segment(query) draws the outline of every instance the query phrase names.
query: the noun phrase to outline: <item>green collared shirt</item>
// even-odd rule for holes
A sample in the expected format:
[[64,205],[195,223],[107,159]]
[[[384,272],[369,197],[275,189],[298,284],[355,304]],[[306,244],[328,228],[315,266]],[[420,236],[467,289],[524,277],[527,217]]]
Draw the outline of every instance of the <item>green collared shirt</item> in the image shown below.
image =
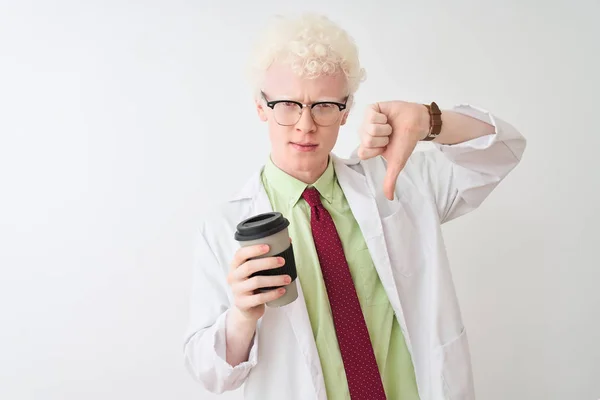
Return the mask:
[[412,360],[400,328],[373,263],[359,226],[354,217],[336,177],[331,156],[327,169],[313,185],[308,185],[292,177],[281,170],[269,158],[262,174],[262,182],[274,210],[280,212],[290,221],[289,232],[293,242],[297,269],[321,363],[328,399],[333,400],[350,398],[342,359],[337,340],[327,294],[311,232],[310,219],[310,206],[300,197],[305,189],[313,186],[319,191],[323,205],[331,215],[338,231],[367,325],[387,397],[396,400],[419,400]]

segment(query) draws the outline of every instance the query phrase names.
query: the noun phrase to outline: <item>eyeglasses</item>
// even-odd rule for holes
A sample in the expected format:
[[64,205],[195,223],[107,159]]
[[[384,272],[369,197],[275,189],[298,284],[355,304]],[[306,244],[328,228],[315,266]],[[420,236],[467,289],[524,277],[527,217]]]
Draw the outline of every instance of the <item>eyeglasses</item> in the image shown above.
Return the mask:
[[265,93],[261,91],[261,94],[268,107],[272,109],[276,121],[279,125],[288,126],[294,125],[300,120],[304,107],[310,107],[311,116],[316,124],[324,127],[334,125],[339,119],[343,110],[346,110],[347,96],[343,103],[335,102],[317,102],[310,105],[291,100],[279,100],[271,101],[267,100]]

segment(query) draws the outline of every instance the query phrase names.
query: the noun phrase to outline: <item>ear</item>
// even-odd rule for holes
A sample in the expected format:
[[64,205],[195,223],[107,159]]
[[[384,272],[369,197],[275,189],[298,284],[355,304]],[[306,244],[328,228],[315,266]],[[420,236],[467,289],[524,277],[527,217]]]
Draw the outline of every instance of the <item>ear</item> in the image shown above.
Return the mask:
[[256,99],[255,102],[255,103],[257,110],[258,115],[261,121],[266,122],[268,119],[266,112],[262,103],[260,99]]
[[349,114],[349,110],[348,110],[346,111],[345,111],[342,117],[340,125],[341,126],[345,125],[346,122]]
[[346,108],[342,117],[340,126],[344,125],[346,122],[351,109],[353,105],[354,96],[353,95],[349,95],[349,97],[347,101],[346,102]]

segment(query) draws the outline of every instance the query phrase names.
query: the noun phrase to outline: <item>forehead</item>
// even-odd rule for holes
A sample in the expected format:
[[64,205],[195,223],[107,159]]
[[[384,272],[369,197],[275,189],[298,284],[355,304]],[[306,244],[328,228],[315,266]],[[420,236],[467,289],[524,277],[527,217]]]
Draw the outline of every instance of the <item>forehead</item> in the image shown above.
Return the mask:
[[311,79],[298,76],[289,65],[274,63],[266,72],[265,76],[264,89],[271,97],[275,97],[306,100],[313,101],[319,99],[341,100],[347,96],[347,81],[345,76],[340,70],[334,75],[326,75]]

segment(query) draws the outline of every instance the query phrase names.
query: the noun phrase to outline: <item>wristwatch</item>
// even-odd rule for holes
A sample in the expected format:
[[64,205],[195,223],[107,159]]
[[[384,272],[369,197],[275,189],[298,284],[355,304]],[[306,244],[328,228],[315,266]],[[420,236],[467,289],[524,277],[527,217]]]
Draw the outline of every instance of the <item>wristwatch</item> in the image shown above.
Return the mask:
[[432,102],[430,105],[424,104],[428,111],[430,116],[430,126],[428,134],[422,141],[430,141],[436,139],[439,135],[441,131],[442,127],[442,120],[441,116],[442,112],[436,103]]

